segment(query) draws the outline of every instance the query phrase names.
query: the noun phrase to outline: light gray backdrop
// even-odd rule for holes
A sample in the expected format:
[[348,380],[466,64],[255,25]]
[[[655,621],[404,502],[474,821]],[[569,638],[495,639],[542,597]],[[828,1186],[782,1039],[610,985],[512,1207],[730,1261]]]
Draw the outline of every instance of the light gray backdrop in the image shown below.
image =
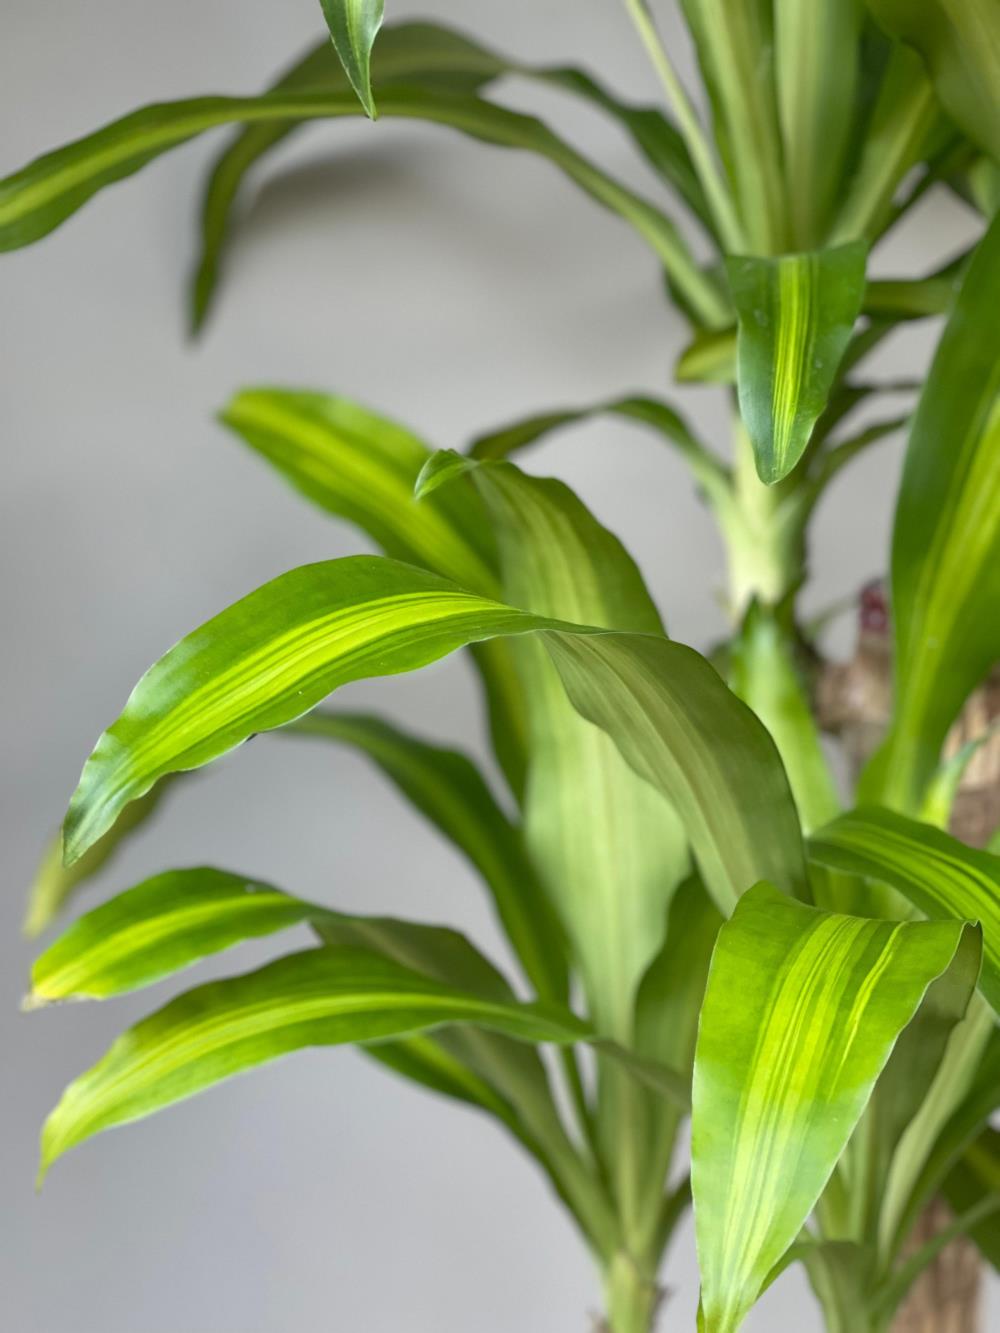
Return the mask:
[[[361,537],[312,511],[213,424],[212,415],[236,386],[261,382],[328,387],[372,403],[447,446],[517,413],[641,387],[661,392],[684,330],[661,297],[655,262],[628,230],[539,162],[416,125],[347,123],[307,131],[268,170],[236,252],[220,310],[201,344],[184,341],[180,290],[192,254],[193,192],[215,143],[191,145],[91,203],[63,232],[0,263],[3,476],[0,521],[3,896],[1,901],[0,1327],[13,1333],[471,1333],[582,1333],[600,1298],[585,1253],[533,1169],[487,1121],[404,1086],[350,1052],[309,1052],[90,1144],[59,1163],[40,1198],[33,1194],[37,1128],[61,1090],[151,998],[19,1015],[31,950],[19,934],[25,886],[91,744],[145,666],[184,632],[252,587],[295,564],[363,549]],[[293,891],[349,909],[387,911],[459,924],[489,947],[496,936],[472,876],[359,759],[335,750],[262,739],[182,791],[105,877],[104,888],[122,888],[160,867],[206,862],[257,873]],[[0,172],[141,103],[190,93],[254,91],[320,32],[316,0],[5,1],[0,59]],[[567,477],[640,558],[675,635],[701,645],[719,631],[720,548],[679,461],[652,438],[605,422],[547,445],[529,465]],[[505,49],[542,60],[589,60],[636,96],[656,93],[621,11],[612,0],[394,0],[395,16],[423,14],[461,23]],[[814,549],[816,606],[882,570],[898,443],[855,465],[820,512]],[[432,734],[481,749],[481,724],[466,667],[454,660],[419,675],[353,688],[349,695]],[[503,90],[546,114],[632,181],[650,187],[619,135],[599,119],[537,90]],[[971,234],[960,206],[934,197],[881,264],[912,267]],[[819,1327],[801,1279],[783,1278],[747,1327],[805,1333]],[[697,1276],[688,1228],[670,1256],[668,1327],[692,1328]],[[888,349],[886,372],[923,365],[931,329]],[[709,434],[724,425],[705,394],[677,394]],[[250,966],[273,950],[262,945],[216,969]]]

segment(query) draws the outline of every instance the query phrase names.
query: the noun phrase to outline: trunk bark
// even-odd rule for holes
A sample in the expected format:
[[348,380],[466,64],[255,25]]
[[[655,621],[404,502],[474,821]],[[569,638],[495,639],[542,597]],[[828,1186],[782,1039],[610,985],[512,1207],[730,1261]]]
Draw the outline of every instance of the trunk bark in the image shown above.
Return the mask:
[[[891,712],[892,677],[887,605],[880,586],[874,584],[861,594],[857,651],[851,661],[826,667],[818,680],[817,712],[823,728],[839,736],[855,775],[882,737]],[[948,1246],[917,1280],[891,1326],[891,1333],[981,1333],[982,1263],[976,1246],[964,1236]],[[1000,733],[986,742],[974,755],[965,772],[952,812],[951,831],[968,845],[984,846],[1000,823]],[[995,670],[989,680],[971,697],[949,737],[945,753],[954,754],[968,740],[980,735],[1000,718],[1000,670]],[[911,1253],[944,1229],[952,1219],[945,1201],[936,1198],[919,1220],[906,1249]]]

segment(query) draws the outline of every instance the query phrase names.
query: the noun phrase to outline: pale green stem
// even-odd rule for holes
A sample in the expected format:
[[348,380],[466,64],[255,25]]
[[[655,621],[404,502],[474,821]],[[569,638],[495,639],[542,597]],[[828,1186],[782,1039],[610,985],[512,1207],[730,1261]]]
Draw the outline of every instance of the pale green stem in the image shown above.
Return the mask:
[[721,237],[724,249],[730,252],[745,250],[746,245],[733,203],[704,130],[688,95],[672,64],[645,0],[624,0],[628,12],[665,90],[690,154],[693,165],[703,188]]
[[606,1273],[607,1328],[610,1333],[651,1333],[659,1300],[659,1293],[653,1278],[639,1270],[631,1256],[624,1252],[618,1252],[612,1261]]

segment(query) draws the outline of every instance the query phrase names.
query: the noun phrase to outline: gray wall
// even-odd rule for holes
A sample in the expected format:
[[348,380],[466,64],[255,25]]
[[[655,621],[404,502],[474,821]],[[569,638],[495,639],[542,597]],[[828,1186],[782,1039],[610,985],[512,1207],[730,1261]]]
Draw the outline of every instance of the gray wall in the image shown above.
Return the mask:
[[[193,192],[212,146],[195,144],[93,202],[61,233],[0,263],[4,472],[0,517],[0,706],[3,715],[0,1018],[4,1076],[0,1149],[0,1326],[20,1333],[308,1333],[325,1328],[384,1333],[581,1333],[599,1298],[586,1255],[533,1170],[486,1121],[407,1088],[348,1052],[310,1052],[86,1146],[58,1165],[40,1198],[32,1192],[38,1126],[60,1091],[150,999],[22,1016],[17,1011],[32,951],[19,935],[24,887],[94,738],[145,666],[181,634],[251,587],[296,564],[360,549],[361,538],[312,512],[213,425],[212,413],[237,385],[265,381],[334,388],[382,407],[445,446],[519,412],[638,387],[660,390],[684,331],[660,296],[655,264],[631,234],[540,163],[419,126],[347,124],[307,132],[269,171],[238,247],[221,310],[199,346],[183,340],[180,287],[192,253]],[[167,865],[207,862],[250,871],[342,908],[393,912],[456,923],[490,947],[496,935],[471,875],[361,762],[344,753],[261,740],[182,792],[105,878],[111,890]],[[254,90],[319,30],[316,0],[147,0],[5,1],[0,70],[2,171],[141,102],[199,92]],[[677,636],[702,644],[722,627],[713,596],[721,577],[720,548],[677,460],[649,437],[607,422],[548,445],[530,464],[568,477],[606,522],[627,533]],[[625,90],[655,91],[618,7],[606,0],[396,1],[393,10],[459,20],[505,48],[539,58],[596,60]],[[815,542],[816,606],[881,570],[899,446],[889,445],[852,469],[821,512]],[[418,675],[351,689],[350,696],[438,736],[482,749],[481,723],[467,669],[455,660]],[[613,129],[536,91],[513,90],[638,183],[648,184]],[[935,198],[895,245],[895,263],[917,264],[970,232],[959,207]],[[805,1333],[819,1325],[795,1273],[781,1281],[747,1327]],[[675,1328],[691,1327],[697,1288],[691,1235],[686,1229],[669,1260]],[[709,394],[678,395],[709,434],[723,426]],[[886,369],[923,363],[927,329],[890,352]],[[271,947],[250,948],[218,970],[254,964]]]

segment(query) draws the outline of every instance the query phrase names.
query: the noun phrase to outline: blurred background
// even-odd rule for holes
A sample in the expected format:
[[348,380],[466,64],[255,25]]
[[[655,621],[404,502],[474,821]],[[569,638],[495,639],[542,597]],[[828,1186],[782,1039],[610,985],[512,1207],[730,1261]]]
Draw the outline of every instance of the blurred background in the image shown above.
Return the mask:
[[[212,420],[235,388],[264,382],[341,391],[409,424],[435,446],[461,447],[471,435],[524,413],[638,389],[669,393],[723,449],[726,423],[714,392],[666,388],[685,331],[662,297],[656,263],[630,231],[541,162],[416,124],[346,122],[304,130],[265,166],[234,250],[218,309],[199,344],[186,340],[182,297],[193,250],[196,189],[219,136],[186,147],[93,201],[63,231],[0,262],[0,406],[6,471],[0,502],[0,705],[4,740],[0,805],[5,891],[0,902],[0,1127],[0,1325],[14,1333],[279,1333],[352,1328],[371,1333],[585,1333],[601,1299],[585,1251],[534,1169],[487,1120],[409,1087],[350,1051],[303,1052],[153,1118],[94,1140],[58,1164],[40,1197],[33,1193],[38,1127],[65,1084],[171,988],[108,1005],[19,1014],[33,950],[21,934],[25,890],[93,742],[145,667],[182,634],[256,585],[297,564],[366,549],[362,537],[311,509]],[[178,791],[101,879],[107,892],[169,866],[210,862],[347,910],[388,912],[456,924],[503,959],[484,900],[470,871],[359,758],[336,748],[261,739]],[[258,91],[322,31],[317,0],[90,0],[88,5],[5,0],[0,67],[0,174],[144,102],[200,93]],[[720,632],[721,550],[679,459],[648,433],[604,421],[556,438],[525,460],[531,469],[563,475],[639,558],[674,636],[702,647]],[[634,99],[657,95],[622,9],[608,0],[393,0],[391,17],[438,17],[526,59],[589,64]],[[820,609],[883,570],[901,442],[894,440],[857,461],[835,485],[816,522],[809,605]],[[344,701],[381,710],[420,732],[482,752],[482,721],[468,668],[456,658],[419,674],[349,688]],[[950,198],[935,193],[875,259],[881,273],[919,272],[974,235],[973,220]],[[654,188],[609,123],[538,88],[502,84],[497,96],[539,113],[632,184]],[[802,1278],[791,1271],[748,1320],[748,1329],[812,1333],[820,1327]],[[665,1328],[693,1328],[698,1282],[689,1224],[670,1253]],[[887,343],[878,371],[911,375],[924,367],[936,330],[924,324]],[[198,977],[247,968],[289,945],[286,936],[199,969]],[[684,69],[691,60],[667,0],[658,7]],[[849,647],[849,617],[834,644]]]

